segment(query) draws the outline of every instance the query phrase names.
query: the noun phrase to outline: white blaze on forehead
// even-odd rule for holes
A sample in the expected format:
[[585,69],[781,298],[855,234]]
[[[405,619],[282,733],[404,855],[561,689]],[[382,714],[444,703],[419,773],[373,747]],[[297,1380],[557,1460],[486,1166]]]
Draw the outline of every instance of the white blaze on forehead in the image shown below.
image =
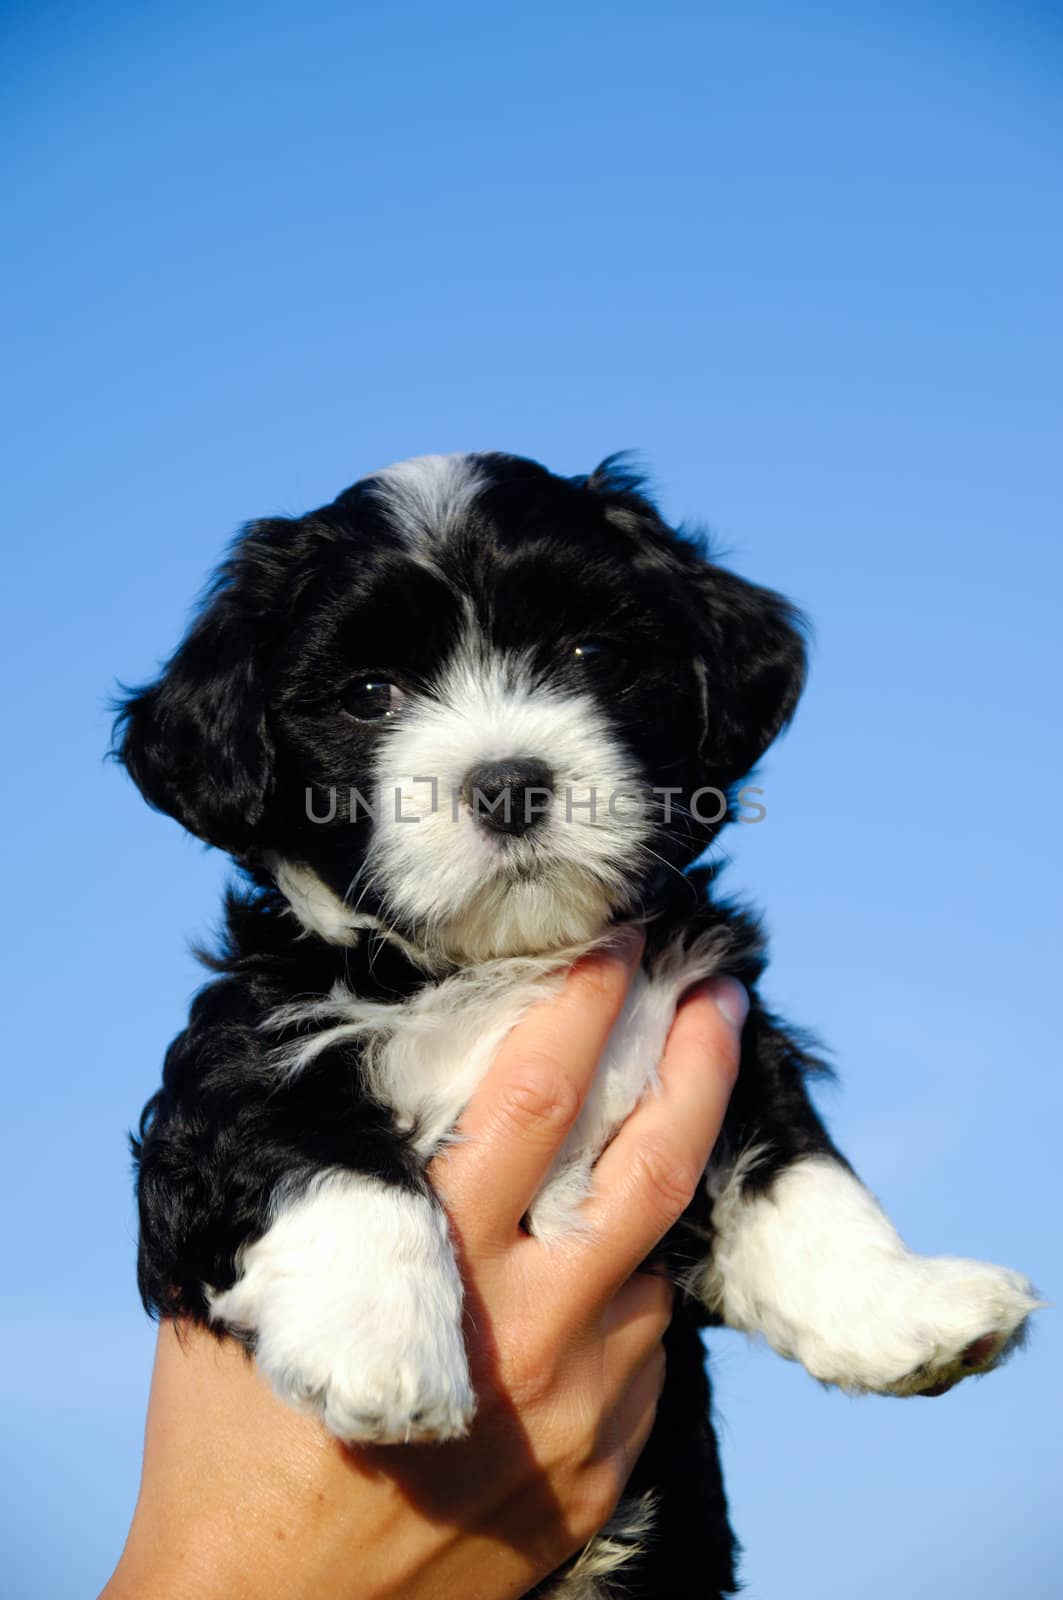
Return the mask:
[[464,453],[427,455],[396,463],[373,475],[370,481],[377,500],[383,505],[396,528],[414,545],[434,536],[445,535],[460,526],[487,481],[475,457]]

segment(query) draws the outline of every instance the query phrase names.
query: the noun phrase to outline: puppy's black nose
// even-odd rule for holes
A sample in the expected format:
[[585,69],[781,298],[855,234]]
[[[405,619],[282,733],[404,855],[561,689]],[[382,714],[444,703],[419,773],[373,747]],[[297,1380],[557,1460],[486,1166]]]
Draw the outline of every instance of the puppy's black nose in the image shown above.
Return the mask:
[[523,835],[539,823],[551,804],[554,775],[544,762],[533,759],[506,758],[502,760],[480,764],[466,773],[461,796],[477,821],[490,831],[513,836]]

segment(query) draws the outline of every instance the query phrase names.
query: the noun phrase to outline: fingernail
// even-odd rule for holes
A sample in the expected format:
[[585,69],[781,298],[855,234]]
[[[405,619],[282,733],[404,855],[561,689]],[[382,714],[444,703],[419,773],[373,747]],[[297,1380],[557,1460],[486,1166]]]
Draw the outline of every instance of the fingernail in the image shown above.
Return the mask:
[[634,964],[641,954],[643,943],[642,929],[634,925],[629,925],[618,930],[605,947],[606,951],[623,964],[630,965]]
[[723,977],[710,980],[704,985],[702,992],[711,998],[729,1025],[737,1032],[741,1032],[749,1010],[749,997],[745,988],[738,980],[731,977]]

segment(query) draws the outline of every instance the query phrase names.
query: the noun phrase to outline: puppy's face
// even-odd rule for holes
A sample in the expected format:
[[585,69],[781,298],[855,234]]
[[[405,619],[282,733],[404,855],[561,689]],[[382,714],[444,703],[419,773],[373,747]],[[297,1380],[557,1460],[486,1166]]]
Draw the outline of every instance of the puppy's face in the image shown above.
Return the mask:
[[240,538],[203,612],[159,682],[129,700],[122,715],[120,754],[149,800],[204,838],[271,872],[302,921],[320,936],[346,943],[364,926],[384,928],[431,954],[462,961],[545,950],[594,937],[617,915],[649,909],[657,882],[694,859],[721,824],[722,803],[707,790],[727,791],[755,762],[790,714],[800,691],[805,656],[794,616],[780,599],[706,563],[665,525],[625,472],[608,463],[589,478],[566,481],[519,457],[422,457],[364,480],[329,506],[300,520],[253,524]]

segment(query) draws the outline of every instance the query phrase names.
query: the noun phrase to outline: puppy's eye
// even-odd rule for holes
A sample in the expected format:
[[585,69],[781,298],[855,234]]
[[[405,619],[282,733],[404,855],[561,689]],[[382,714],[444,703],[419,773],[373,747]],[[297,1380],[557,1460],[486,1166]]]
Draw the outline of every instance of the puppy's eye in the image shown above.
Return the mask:
[[404,693],[397,685],[381,678],[367,676],[354,680],[341,694],[339,702],[342,710],[350,717],[361,722],[377,722],[391,718],[397,713],[405,699]]
[[607,659],[610,653],[607,646],[598,641],[590,640],[583,640],[574,646],[571,653],[574,660],[581,662],[589,662],[593,660],[603,661]]

